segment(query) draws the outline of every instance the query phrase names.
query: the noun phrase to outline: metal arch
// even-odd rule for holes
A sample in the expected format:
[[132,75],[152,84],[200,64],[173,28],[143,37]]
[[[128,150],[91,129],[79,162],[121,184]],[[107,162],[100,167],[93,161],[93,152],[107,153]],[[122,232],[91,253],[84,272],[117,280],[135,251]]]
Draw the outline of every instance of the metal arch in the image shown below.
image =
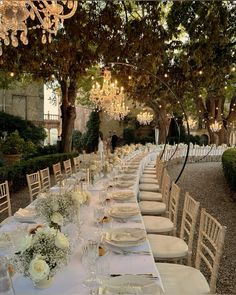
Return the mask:
[[[183,112],[183,114],[187,124],[187,149],[185,159],[181,170],[178,176],[175,181],[175,183],[177,183],[181,176],[184,170],[187,163],[190,147],[190,132],[188,120],[188,117],[186,113],[183,105],[181,101],[172,90],[167,83],[157,76],[151,72],[149,70],[138,65],[134,65],[129,63],[121,62],[109,62],[106,64],[115,65],[122,65],[127,67],[134,68],[135,70],[139,69],[146,72],[147,73],[151,76],[155,78],[161,82],[162,84],[166,86],[166,87],[171,93],[178,104],[180,104],[180,106]],[[166,142],[163,150],[163,152],[166,146]]]
[[178,136],[179,134],[178,138],[178,142],[174,151],[170,158],[169,157],[168,162],[171,160],[177,151],[179,146],[180,140],[180,128],[178,122],[173,115],[172,117],[177,125],[178,131]]

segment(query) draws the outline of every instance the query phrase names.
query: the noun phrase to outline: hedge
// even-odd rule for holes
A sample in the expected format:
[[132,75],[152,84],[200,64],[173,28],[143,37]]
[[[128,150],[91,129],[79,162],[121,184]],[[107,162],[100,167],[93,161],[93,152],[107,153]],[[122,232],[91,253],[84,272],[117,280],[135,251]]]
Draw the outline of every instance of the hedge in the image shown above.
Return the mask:
[[49,166],[52,173],[52,165],[58,162],[62,162],[68,159],[72,159],[74,157],[78,155],[78,153],[72,153],[61,153],[48,155],[37,157],[24,161],[17,162],[16,164],[10,166],[6,166],[0,167],[0,183],[2,183],[7,180],[8,180],[10,188],[12,191],[16,191],[23,187],[27,184],[26,175],[27,174],[33,173],[41,169],[43,169]]
[[225,151],[222,156],[222,162],[224,174],[227,181],[229,185],[233,191],[236,191],[236,148],[232,148]]

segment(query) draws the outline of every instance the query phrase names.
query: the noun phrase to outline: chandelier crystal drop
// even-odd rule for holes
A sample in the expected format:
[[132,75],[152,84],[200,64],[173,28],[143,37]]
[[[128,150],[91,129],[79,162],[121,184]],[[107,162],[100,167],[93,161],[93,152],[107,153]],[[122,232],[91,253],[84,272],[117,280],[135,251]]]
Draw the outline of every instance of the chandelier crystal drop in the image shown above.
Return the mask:
[[142,111],[144,112],[140,112],[137,116],[137,119],[140,125],[149,125],[153,120],[153,114],[151,114],[151,113],[147,111]]
[[211,124],[210,123],[210,128],[212,132],[216,133],[220,131],[222,127],[222,123],[215,120],[215,122]]
[[[62,26],[64,19],[67,19],[73,16],[76,11],[78,5],[78,1],[74,0],[4,0],[0,0],[0,55],[2,54],[1,41],[7,46],[11,44],[16,48],[19,44],[19,39],[24,45],[28,45],[28,37],[27,39],[28,30],[40,28],[42,29],[42,42],[44,45],[47,41],[50,43],[52,39],[52,34],[56,35],[58,30]],[[31,20],[33,21],[37,18],[38,23],[31,27],[27,26],[27,22]]]
[[119,102],[117,99],[111,103],[110,107],[105,110],[112,119],[117,120],[122,120],[127,116],[130,111],[130,109],[126,105],[124,100],[125,99],[121,97]]
[[103,82],[102,86],[97,82],[93,85],[90,93],[90,97],[91,101],[95,104],[96,108],[105,112],[113,119],[118,120],[122,120],[130,111],[128,107],[125,102],[125,96],[123,87],[118,87],[117,82],[118,81],[112,82],[111,72],[105,68],[103,75]]

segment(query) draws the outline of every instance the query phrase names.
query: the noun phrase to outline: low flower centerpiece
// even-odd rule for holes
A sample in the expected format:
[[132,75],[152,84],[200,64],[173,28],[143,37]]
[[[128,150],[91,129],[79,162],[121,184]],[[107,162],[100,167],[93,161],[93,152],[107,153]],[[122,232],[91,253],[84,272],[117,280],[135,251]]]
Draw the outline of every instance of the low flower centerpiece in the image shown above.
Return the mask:
[[57,193],[49,193],[44,197],[37,199],[36,209],[40,216],[44,218],[49,225],[55,228],[60,229],[64,225],[70,223],[75,223],[79,221],[80,206],[85,203],[89,201],[89,193],[85,191],[76,191],[72,192],[67,192],[63,194]]
[[19,243],[17,251],[13,259],[13,264],[16,271],[31,279],[34,285],[39,288],[46,288],[50,285],[55,274],[64,266],[68,263],[69,256],[70,252],[70,245],[68,240],[66,236],[59,231],[53,228],[45,227],[40,227],[30,234],[22,238],[22,239]]

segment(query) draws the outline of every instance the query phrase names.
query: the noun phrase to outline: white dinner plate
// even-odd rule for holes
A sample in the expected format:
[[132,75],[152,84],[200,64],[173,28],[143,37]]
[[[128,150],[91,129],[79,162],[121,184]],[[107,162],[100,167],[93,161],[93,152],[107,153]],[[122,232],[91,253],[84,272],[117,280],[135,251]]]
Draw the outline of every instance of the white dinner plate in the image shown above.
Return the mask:
[[105,294],[103,295],[118,294],[151,294],[156,295],[161,294],[160,292],[160,288],[155,279],[144,275],[125,275],[121,276],[111,277],[105,280],[104,280],[102,285],[99,289],[99,293],[100,295]]

